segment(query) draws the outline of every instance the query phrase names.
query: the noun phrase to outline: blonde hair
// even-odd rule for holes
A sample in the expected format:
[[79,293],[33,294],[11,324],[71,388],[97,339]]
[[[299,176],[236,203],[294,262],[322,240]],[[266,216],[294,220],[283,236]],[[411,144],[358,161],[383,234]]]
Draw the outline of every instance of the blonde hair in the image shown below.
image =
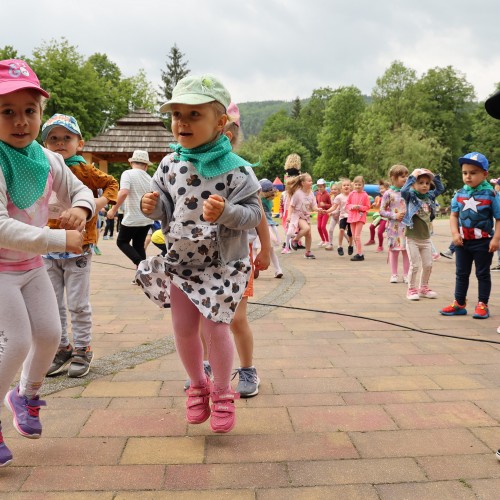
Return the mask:
[[357,176],[353,179],[353,183],[355,183],[359,182],[363,184],[364,186],[365,184],[365,183],[364,179],[362,175],[358,175],[360,176]]
[[301,168],[301,158],[298,154],[294,153],[288,155],[285,161],[285,170],[287,170],[293,168],[300,170]]
[[408,169],[405,165],[401,164],[394,164],[389,170],[388,174],[391,179],[391,180],[401,176],[408,175]]
[[389,189],[390,187],[390,183],[388,181],[381,179],[378,182],[379,187],[386,187],[384,188]]
[[302,188],[302,184],[304,180],[308,177],[311,178],[310,174],[306,173],[302,173],[297,176],[287,179],[286,184],[286,190],[287,194],[291,197],[298,189]]

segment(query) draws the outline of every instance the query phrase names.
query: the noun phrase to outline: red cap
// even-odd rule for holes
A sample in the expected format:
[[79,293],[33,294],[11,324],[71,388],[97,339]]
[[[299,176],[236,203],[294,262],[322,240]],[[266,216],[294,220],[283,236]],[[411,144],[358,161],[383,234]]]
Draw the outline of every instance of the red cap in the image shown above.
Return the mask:
[[26,62],[17,59],[1,60],[0,63],[0,96],[24,89],[33,89],[38,91],[44,96],[48,98],[49,94],[41,88],[40,83],[35,73]]

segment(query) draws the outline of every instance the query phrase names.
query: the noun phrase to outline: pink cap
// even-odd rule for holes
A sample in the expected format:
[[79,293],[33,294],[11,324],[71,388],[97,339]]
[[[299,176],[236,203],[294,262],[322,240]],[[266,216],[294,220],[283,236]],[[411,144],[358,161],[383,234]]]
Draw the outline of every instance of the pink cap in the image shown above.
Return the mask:
[[234,123],[239,127],[240,127],[240,114],[238,106],[235,103],[231,102],[227,109],[227,113],[230,118],[230,121]]
[[49,94],[41,88],[40,83],[35,73],[26,62],[17,59],[1,60],[0,63],[0,95],[8,94],[23,89],[34,89],[38,91],[44,96],[48,98]]

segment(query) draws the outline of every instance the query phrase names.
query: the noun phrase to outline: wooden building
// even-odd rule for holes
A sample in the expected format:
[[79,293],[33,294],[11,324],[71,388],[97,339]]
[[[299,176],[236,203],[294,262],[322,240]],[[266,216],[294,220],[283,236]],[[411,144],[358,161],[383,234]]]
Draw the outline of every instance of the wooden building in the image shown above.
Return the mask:
[[169,144],[175,142],[173,135],[165,126],[162,120],[143,109],[137,109],[119,120],[100,135],[94,137],[85,143],[82,155],[88,163],[93,163],[103,171],[108,173],[108,163],[120,163],[127,162],[132,155],[134,150],[138,149],[147,151],[151,162],[158,163],[170,151]]

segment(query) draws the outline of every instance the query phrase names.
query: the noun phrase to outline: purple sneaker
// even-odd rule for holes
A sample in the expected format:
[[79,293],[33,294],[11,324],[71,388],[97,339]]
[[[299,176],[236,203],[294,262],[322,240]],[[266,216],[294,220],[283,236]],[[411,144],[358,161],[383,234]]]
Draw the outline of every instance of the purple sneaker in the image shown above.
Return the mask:
[[19,387],[17,386],[7,393],[4,400],[6,407],[10,410],[13,415],[13,424],[16,429],[22,436],[33,439],[40,438],[42,431],[42,426],[39,417],[39,411],[41,406],[45,406],[46,402],[39,399],[39,395],[29,401],[25,396],[19,396]]
[[1,422],[0,425],[0,467],[3,467],[8,465],[12,462],[13,458],[12,454],[8,447],[5,445],[1,429]]

